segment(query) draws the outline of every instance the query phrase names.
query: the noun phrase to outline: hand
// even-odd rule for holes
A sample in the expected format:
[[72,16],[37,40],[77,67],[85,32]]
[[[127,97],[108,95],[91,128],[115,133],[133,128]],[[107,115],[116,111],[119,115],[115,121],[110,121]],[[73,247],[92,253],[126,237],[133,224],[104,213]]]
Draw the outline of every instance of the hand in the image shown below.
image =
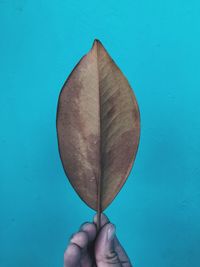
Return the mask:
[[120,267],[132,267],[130,261],[123,248],[120,244],[116,236],[115,231],[115,225],[111,224],[106,216],[102,214],[101,217],[101,226],[99,231],[97,235],[96,224],[97,216],[95,215],[93,223],[86,223],[81,226],[79,231],[73,235],[67,248],[64,254],[64,267]]

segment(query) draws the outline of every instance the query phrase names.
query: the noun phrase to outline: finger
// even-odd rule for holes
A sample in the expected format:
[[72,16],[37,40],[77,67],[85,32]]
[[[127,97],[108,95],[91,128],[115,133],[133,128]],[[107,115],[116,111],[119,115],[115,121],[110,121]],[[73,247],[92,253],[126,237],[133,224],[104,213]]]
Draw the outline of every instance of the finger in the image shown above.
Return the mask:
[[80,230],[85,232],[87,234],[88,238],[88,242],[90,242],[94,241],[94,240],[96,236],[96,225],[93,223],[84,223],[80,228]]
[[[106,224],[109,223],[109,219],[108,218],[105,214],[101,213],[100,226],[101,227],[102,227]],[[97,224],[97,221],[98,215],[96,214],[93,219],[94,223]]]
[[75,234],[73,236],[70,241],[70,243],[72,243],[76,245],[82,249],[86,248],[88,244],[89,240],[87,233],[83,231],[80,231]]
[[119,259],[114,247],[115,231],[115,226],[112,224],[110,223],[106,223],[100,231],[95,244],[95,255],[98,266],[109,266],[109,264],[112,264],[113,267],[116,267],[121,266]]
[[69,244],[69,245],[66,250],[64,254],[64,266],[67,267],[78,267],[79,265],[80,260],[81,256],[81,250],[77,245],[73,244]]

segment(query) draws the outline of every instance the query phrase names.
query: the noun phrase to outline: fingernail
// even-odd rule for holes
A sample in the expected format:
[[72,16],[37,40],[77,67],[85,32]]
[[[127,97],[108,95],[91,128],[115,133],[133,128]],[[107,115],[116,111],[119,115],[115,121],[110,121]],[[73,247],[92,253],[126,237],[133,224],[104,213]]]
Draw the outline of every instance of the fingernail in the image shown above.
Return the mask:
[[115,226],[112,224],[111,224],[108,229],[107,233],[107,237],[108,241],[114,240],[112,239],[114,238],[116,231]]
[[[97,219],[98,215],[96,214],[94,217],[94,222],[97,223]],[[101,213],[100,217],[101,221],[105,216],[103,213]]]
[[75,234],[71,234],[70,239],[69,237],[69,242],[72,240]]
[[92,224],[88,222],[85,222],[87,223],[83,223],[80,227],[80,231],[82,228],[83,230],[88,227],[88,225]]

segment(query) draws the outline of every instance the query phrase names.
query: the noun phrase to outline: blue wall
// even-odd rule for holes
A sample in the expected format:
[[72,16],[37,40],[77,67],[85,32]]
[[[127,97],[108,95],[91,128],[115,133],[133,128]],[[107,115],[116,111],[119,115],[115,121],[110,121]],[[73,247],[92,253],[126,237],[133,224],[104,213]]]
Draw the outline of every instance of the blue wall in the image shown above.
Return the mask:
[[40,0],[0,0],[0,267],[57,267],[63,265],[63,252],[69,237],[83,222],[91,219],[94,213],[80,201],[65,177],[58,154],[55,123],[57,99],[63,83],[76,63],[91,47],[94,38],[99,38],[126,76],[134,89],[140,107],[142,128],[140,146],[135,165],[127,182],[123,189],[106,213],[116,225],[118,236],[136,267],[200,267],[200,177],[199,172],[200,158],[200,1],[171,0],[165,1],[156,0],[152,1],[126,0],[79,1],[69,0],[50,1]]

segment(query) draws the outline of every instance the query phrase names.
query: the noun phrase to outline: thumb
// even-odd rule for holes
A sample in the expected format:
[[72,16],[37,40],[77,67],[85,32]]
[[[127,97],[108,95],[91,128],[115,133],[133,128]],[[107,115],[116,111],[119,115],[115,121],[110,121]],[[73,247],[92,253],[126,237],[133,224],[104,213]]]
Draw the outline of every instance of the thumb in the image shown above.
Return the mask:
[[100,231],[97,237],[95,244],[95,254],[96,262],[98,267],[105,267],[109,266],[116,267],[121,266],[120,262],[119,261],[118,256],[114,248],[114,244],[115,234],[116,230],[114,225],[110,223],[107,223]]

